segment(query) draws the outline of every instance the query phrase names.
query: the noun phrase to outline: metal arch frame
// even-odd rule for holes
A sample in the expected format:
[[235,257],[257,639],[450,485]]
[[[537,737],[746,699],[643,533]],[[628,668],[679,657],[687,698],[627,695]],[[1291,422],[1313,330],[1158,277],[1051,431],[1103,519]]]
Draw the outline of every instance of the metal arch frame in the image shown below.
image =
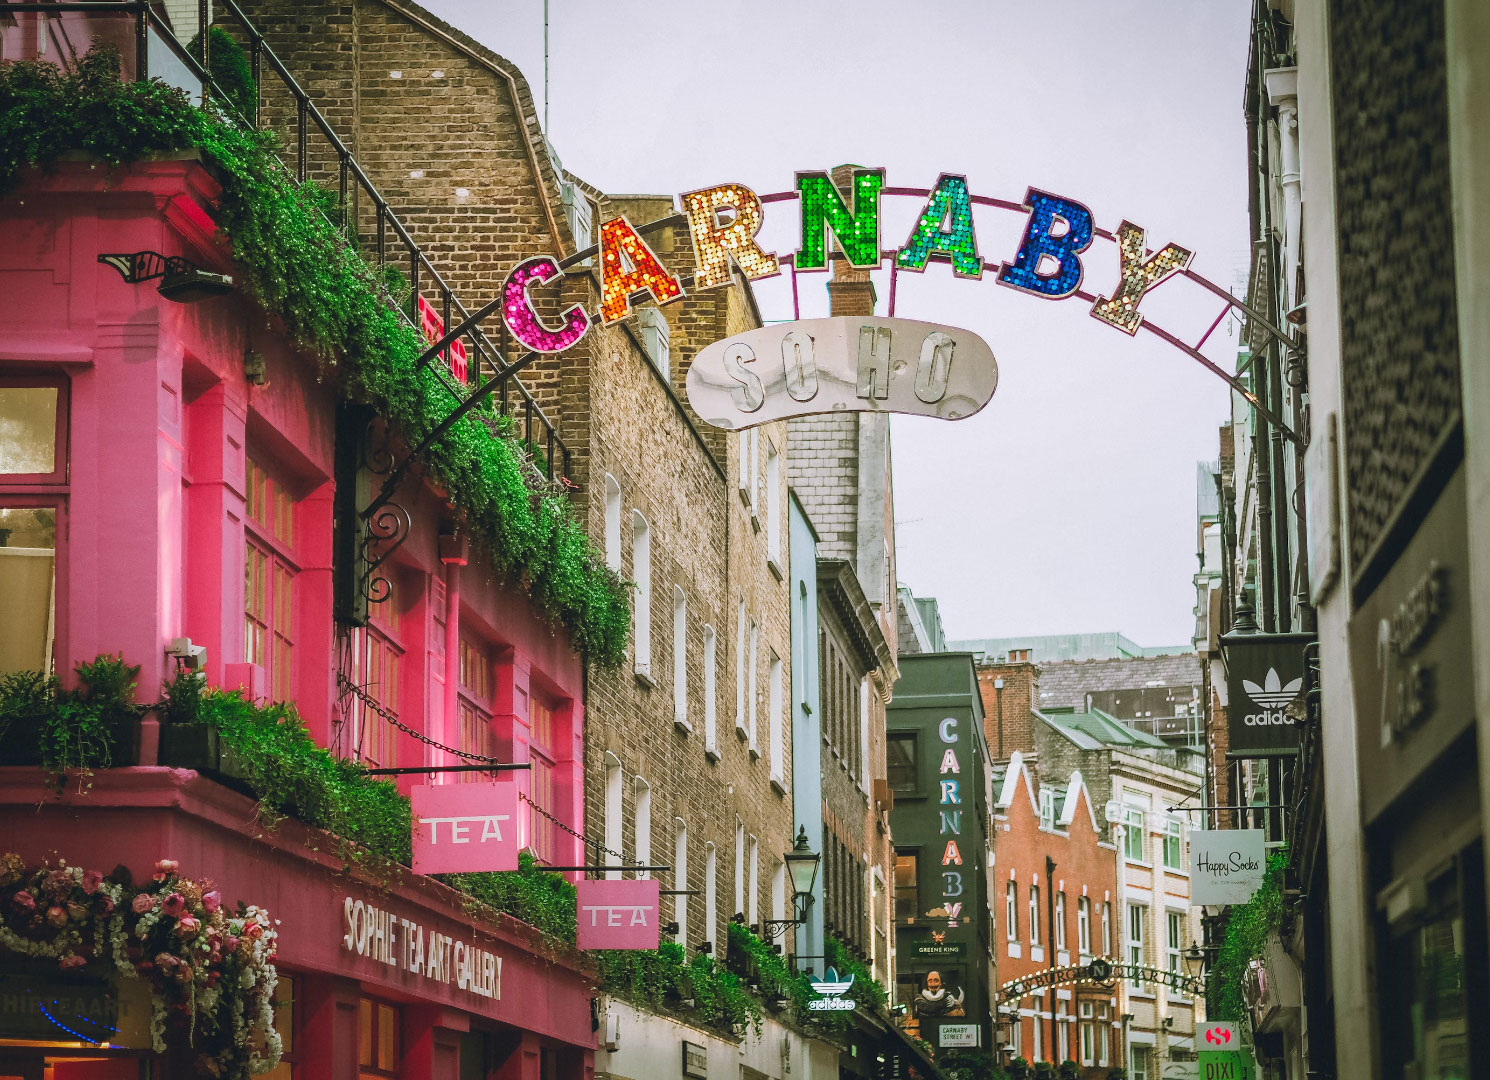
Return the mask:
[[1020,999],[1037,989],[1055,986],[1083,984],[1106,988],[1113,986],[1118,979],[1149,982],[1160,982],[1172,989],[1201,997],[1207,992],[1204,979],[1183,973],[1146,965],[1112,961],[1102,958],[1098,958],[1087,964],[1059,966],[1006,982],[999,987],[999,1000]]
[[[1303,349],[1300,343],[1280,329],[1254,307],[1188,267],[1174,276],[1189,279],[1227,303],[1194,346],[1145,317],[1138,329],[1147,331],[1185,354],[1219,377],[1289,439],[1301,448],[1306,442],[1305,438],[1262,402],[1238,379],[1202,354],[1200,350],[1231,309],[1237,309],[1289,351],[1302,358]],[[1027,214],[1027,209],[1019,202],[986,196],[970,195],[971,204]],[[881,263],[888,258],[891,264],[891,282],[888,314],[893,318],[898,270],[893,260],[898,249],[886,249],[881,252]],[[932,189],[904,187],[883,187],[879,196],[931,197]],[[762,205],[798,199],[797,191],[785,191],[759,196]],[[1112,242],[1117,242],[1113,231],[1094,226],[1094,236]],[[795,261],[791,256],[779,256],[783,263],[792,267],[794,305],[796,296]],[[1090,304],[1096,301],[1096,295],[1080,289],[1071,296]]]

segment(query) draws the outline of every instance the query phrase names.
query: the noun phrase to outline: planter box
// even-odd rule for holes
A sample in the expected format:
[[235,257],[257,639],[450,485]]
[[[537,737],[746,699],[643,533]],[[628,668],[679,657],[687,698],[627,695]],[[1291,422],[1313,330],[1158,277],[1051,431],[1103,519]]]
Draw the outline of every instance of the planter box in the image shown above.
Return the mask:
[[215,728],[205,724],[179,724],[165,723],[160,726],[158,761],[163,766],[192,769],[241,791],[248,792],[246,781],[248,775],[241,756],[223,741]]
[[[40,766],[43,762],[40,736],[42,723],[39,718],[18,717],[0,732],[0,765]],[[138,764],[141,719],[136,713],[118,715],[113,721],[110,739],[110,763],[113,768]]]

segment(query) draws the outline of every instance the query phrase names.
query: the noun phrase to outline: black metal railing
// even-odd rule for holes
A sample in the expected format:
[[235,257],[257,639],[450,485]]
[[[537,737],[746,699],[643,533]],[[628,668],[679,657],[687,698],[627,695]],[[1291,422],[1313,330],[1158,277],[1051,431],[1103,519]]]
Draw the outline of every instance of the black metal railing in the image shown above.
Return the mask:
[[[407,266],[409,296],[407,306],[397,302],[385,282],[379,283],[386,298],[415,329],[423,327],[418,302],[426,291],[436,297],[435,311],[447,328],[467,319],[471,311],[456,295],[314,102],[235,0],[216,0],[218,20],[210,21],[208,0],[199,0],[195,49],[183,44],[158,9],[145,0],[61,0],[50,2],[0,0],[0,16],[34,12],[48,19],[70,13],[88,16],[129,16],[133,21],[134,79],[150,78],[149,48],[152,31],[199,84],[203,101],[214,100],[226,115],[250,128],[264,124],[265,68],[272,72],[293,116],[294,133],[279,161],[300,184],[312,182],[312,132],[318,136],[334,165],[336,184],[336,219],[326,218],[354,244],[363,233],[361,212],[364,199],[371,209],[365,232],[380,271],[391,265]],[[535,467],[549,479],[569,477],[571,455],[546,412],[516,375],[504,375],[510,365],[503,353],[478,326],[462,335],[471,361],[467,378],[479,384],[488,379],[499,379],[499,391],[492,396],[497,413],[512,420],[523,443],[533,454]],[[255,90],[250,116],[211,77],[211,27],[216,26],[244,40]],[[431,366],[459,398],[466,390],[439,365]]]

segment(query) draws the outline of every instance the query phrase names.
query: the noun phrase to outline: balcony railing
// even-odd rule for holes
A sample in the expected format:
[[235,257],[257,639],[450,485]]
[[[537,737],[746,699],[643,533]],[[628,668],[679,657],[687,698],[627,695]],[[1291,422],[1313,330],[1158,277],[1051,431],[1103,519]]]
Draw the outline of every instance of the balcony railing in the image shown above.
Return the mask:
[[[335,184],[336,204],[327,220],[365,249],[380,271],[392,266],[406,273],[409,296],[405,307],[384,286],[385,295],[413,327],[422,328],[419,300],[424,294],[446,328],[463,322],[470,313],[322,113],[235,0],[215,0],[215,22],[207,0],[197,0],[191,48],[180,40],[167,12],[190,8],[180,0],[162,7],[140,0],[63,0],[48,2],[0,0],[0,61],[56,57],[61,64],[86,51],[96,39],[108,40],[119,47],[126,79],[150,79],[152,64],[165,69],[166,82],[183,78],[194,97],[215,100],[226,115],[247,127],[260,127],[282,113],[290,120],[279,161],[300,182]],[[504,374],[509,365],[505,353],[477,326],[462,336],[471,362],[468,376],[477,382],[499,379],[493,398],[498,413],[515,421],[517,434],[534,454],[536,466],[551,480],[570,475],[570,454],[550,417],[517,376]],[[249,115],[244,114],[211,76],[211,34],[197,32],[206,25],[221,28],[241,42],[248,55],[256,92]],[[434,365],[459,397],[465,393],[451,374]],[[274,76],[271,85],[264,84],[265,69]]]

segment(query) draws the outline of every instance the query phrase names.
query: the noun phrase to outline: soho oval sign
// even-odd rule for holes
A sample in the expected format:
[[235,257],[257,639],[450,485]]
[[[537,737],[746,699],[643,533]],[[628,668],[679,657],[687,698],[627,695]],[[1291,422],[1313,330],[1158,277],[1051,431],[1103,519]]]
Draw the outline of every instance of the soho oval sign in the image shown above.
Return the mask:
[[708,424],[727,429],[743,429],[789,417],[837,411],[885,411],[956,420],[975,414],[989,402],[999,381],[996,361],[989,346],[972,331],[938,324],[894,318],[842,316],[766,326],[711,344],[697,354],[688,371],[686,385],[690,406]]

